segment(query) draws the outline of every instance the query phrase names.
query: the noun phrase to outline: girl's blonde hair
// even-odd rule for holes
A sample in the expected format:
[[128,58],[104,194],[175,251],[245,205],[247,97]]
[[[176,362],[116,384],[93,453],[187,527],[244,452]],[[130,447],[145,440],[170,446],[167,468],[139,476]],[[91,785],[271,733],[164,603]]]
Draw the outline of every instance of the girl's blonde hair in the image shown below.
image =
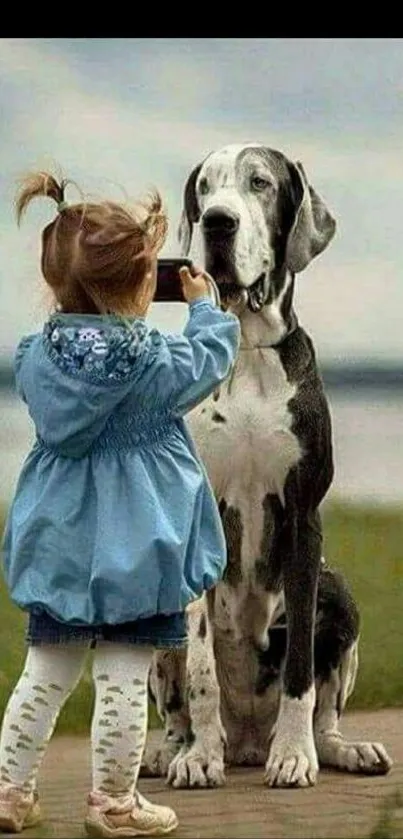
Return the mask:
[[47,172],[40,171],[28,175],[22,179],[15,203],[18,225],[32,198],[47,197],[54,200],[58,209],[56,218],[43,229],[42,236],[41,268],[45,280],[63,311],[82,313],[113,312],[125,314],[133,305],[141,310],[149,294],[150,284],[153,280],[152,266],[165,241],[168,228],[168,220],[158,191],[151,192],[147,198],[130,209],[123,205],[109,201],[94,203],[84,201],[74,204],[65,203],[65,188],[71,181],[64,179],[59,180]]

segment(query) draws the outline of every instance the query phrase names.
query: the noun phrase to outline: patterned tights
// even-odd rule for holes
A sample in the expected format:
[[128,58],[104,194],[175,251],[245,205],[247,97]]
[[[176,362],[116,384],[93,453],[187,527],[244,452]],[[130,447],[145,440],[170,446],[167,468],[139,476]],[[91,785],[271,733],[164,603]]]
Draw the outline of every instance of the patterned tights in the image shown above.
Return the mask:
[[[147,679],[153,651],[153,647],[102,643],[95,648],[92,672],[95,688],[95,702],[91,728],[92,769],[93,789],[111,796],[131,793],[135,790],[146,739],[148,715]],[[28,793],[36,788],[38,771],[61,709],[80,679],[88,650],[77,646],[46,645],[29,647],[23,672],[9,700],[4,716],[0,741],[0,786],[14,785]]]

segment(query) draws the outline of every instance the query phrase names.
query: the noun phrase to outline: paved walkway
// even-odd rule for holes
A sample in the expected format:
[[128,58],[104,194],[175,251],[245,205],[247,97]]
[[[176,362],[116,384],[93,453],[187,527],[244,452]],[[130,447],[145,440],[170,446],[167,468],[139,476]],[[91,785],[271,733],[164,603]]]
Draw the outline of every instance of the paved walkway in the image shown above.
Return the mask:
[[[270,790],[262,785],[263,769],[233,769],[228,771],[226,787],[216,790],[170,790],[161,779],[141,779],[141,791],[157,802],[171,804],[176,810],[181,824],[173,836],[178,839],[225,839],[328,839],[403,839],[403,708],[367,713],[355,712],[345,715],[342,732],[353,738],[382,741],[395,762],[391,772],[385,777],[366,777],[322,770],[316,787],[302,790]],[[84,836],[83,823],[86,793],[89,787],[90,775],[88,744],[83,738],[55,737],[45,758],[41,776],[40,791],[45,821],[41,827],[24,831],[24,837],[54,837],[58,839],[77,839]],[[381,815],[386,802],[395,800],[397,795],[400,799],[389,815]]]

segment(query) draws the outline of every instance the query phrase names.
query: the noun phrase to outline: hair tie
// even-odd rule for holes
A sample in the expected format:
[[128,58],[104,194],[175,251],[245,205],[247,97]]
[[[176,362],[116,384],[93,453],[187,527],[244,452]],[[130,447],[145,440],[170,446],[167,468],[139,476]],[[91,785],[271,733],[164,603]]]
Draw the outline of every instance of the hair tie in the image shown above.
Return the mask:
[[62,200],[63,201],[58,202],[57,207],[57,211],[60,213],[67,209],[68,205],[66,201]]

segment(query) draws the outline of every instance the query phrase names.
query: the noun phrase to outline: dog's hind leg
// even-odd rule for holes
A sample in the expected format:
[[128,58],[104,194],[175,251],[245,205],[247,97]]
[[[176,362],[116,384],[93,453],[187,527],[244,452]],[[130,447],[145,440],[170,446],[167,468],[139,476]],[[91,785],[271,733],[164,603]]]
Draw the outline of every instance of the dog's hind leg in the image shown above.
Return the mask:
[[140,774],[144,776],[159,776],[166,777],[170,763],[181,747],[188,739],[190,728],[186,696],[186,667],[187,649],[176,650],[172,649],[167,651],[159,650],[154,654],[149,677],[149,693],[156,706],[158,714],[164,725],[164,730],[149,737],[142,763]]
[[190,733],[187,741],[173,759],[168,770],[168,781],[175,787],[211,787],[220,786],[225,783],[224,765],[225,732],[221,721],[220,708],[220,690],[217,677],[213,644],[214,640],[212,623],[209,612],[214,596],[213,590],[188,607],[188,620],[189,642],[187,664],[187,696],[190,721]]
[[393,765],[383,745],[377,742],[350,741],[343,736],[339,730],[340,717],[354,688],[358,664],[359,617],[356,606],[342,576],[324,567],[320,576],[318,595],[318,608],[315,638],[315,668],[317,697],[314,718],[314,735],[320,765],[331,767],[350,772],[374,775],[386,774]]
[[343,771],[373,775],[379,775],[386,774],[392,766],[392,762],[383,745],[379,742],[357,741],[351,741],[345,738],[339,730],[339,720],[348,696],[353,688],[357,663],[358,639],[342,656],[339,667],[331,670],[330,675],[327,680],[320,680],[317,684],[317,703],[314,724],[314,732],[319,761],[320,765],[335,768]]

